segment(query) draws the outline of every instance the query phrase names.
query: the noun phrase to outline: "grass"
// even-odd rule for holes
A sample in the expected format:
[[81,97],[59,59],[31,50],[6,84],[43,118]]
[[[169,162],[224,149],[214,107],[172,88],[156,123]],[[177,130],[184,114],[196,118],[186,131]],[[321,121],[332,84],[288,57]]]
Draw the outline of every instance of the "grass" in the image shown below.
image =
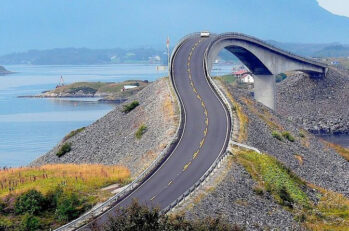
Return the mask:
[[290,142],[294,142],[295,140],[295,139],[291,134],[291,133],[287,131],[283,131],[285,132],[282,132],[282,136],[286,139],[290,141]]
[[71,143],[64,143],[59,149],[56,154],[59,158],[60,157],[71,151]]
[[[307,229],[317,231],[340,231],[349,230],[349,199],[342,195],[319,187],[314,185],[308,184],[299,178],[273,157],[266,154],[260,154],[250,151],[238,151],[236,156],[234,157],[239,163],[243,165],[248,172],[258,184],[253,189],[257,195],[263,196],[265,191],[270,192],[276,201],[290,210],[294,215],[296,220],[304,224]],[[312,202],[303,190],[306,186],[317,191],[319,200],[317,203]]]
[[135,136],[137,139],[141,139],[143,135],[146,131],[147,130],[147,126],[143,124],[138,128],[138,129],[135,134]]
[[259,154],[255,152],[251,151],[238,151],[238,155],[236,155],[237,161],[243,165],[250,174],[258,183],[260,188],[271,193],[277,202],[288,207],[292,207],[292,203],[296,203],[300,205],[309,205],[309,199],[306,194],[301,189],[306,185],[302,180],[295,175],[282,164],[275,159],[275,158],[265,154]]
[[71,138],[77,134],[83,131],[83,129],[84,131],[86,127],[83,127],[72,131],[63,138],[62,142],[64,142]]
[[10,169],[0,170],[0,199],[10,194],[19,194],[31,189],[35,189],[45,194],[52,189],[60,185],[62,185],[70,191],[74,191],[84,193],[90,192],[99,188],[115,183],[124,183],[129,181],[130,173],[126,167],[118,166],[93,165],[85,164],[79,165],[71,164],[57,164],[53,165],[46,165],[39,167],[12,168]]
[[139,102],[138,101],[134,101],[128,104],[123,105],[123,107],[122,112],[123,112],[127,114],[128,113],[134,109],[138,106],[139,106]]
[[273,131],[272,134],[272,136],[280,141],[283,141],[282,135],[277,131]]

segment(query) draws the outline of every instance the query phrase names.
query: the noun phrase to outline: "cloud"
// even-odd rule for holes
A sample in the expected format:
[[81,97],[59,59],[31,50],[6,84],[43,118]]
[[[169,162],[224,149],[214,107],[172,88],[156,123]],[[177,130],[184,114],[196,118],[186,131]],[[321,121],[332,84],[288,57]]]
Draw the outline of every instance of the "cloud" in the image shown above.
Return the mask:
[[320,6],[329,11],[332,13],[343,16],[349,17],[349,1],[347,0],[317,0]]

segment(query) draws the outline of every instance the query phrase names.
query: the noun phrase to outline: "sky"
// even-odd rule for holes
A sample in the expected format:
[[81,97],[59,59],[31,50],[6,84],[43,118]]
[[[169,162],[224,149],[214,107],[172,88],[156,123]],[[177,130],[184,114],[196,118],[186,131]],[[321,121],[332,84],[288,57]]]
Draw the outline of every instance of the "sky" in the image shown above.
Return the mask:
[[[83,47],[99,49],[110,48],[133,48],[146,47],[161,48],[165,46],[167,36],[170,36],[172,47],[182,37],[189,33],[207,30],[217,33],[228,32],[239,32],[254,36],[264,40],[273,40],[281,42],[306,43],[332,43],[336,42],[349,44],[349,18],[338,16],[319,6],[318,0],[175,0],[58,0],[0,0],[0,55],[34,49],[45,49],[75,47],[79,48]],[[330,4],[325,8],[337,6],[337,10],[344,10],[348,4],[349,0],[319,0],[322,4]],[[337,1],[341,1],[346,4],[333,5]]]
[[320,6],[333,13],[339,15],[349,17],[349,0],[316,0],[319,2]]

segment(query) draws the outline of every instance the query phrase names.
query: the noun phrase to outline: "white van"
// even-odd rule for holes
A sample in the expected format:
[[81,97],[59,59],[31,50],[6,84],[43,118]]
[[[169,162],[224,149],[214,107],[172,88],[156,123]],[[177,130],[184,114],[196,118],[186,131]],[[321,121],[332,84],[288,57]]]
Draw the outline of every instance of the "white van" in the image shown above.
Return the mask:
[[210,36],[210,32],[206,31],[203,31],[200,33],[201,37],[209,37]]

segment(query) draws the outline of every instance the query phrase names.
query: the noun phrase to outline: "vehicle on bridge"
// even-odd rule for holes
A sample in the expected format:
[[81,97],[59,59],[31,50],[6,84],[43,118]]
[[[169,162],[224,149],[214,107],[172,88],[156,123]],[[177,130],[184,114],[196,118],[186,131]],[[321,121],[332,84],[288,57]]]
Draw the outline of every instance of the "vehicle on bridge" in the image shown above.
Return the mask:
[[210,32],[206,31],[202,31],[200,34],[201,37],[209,37],[210,36]]

